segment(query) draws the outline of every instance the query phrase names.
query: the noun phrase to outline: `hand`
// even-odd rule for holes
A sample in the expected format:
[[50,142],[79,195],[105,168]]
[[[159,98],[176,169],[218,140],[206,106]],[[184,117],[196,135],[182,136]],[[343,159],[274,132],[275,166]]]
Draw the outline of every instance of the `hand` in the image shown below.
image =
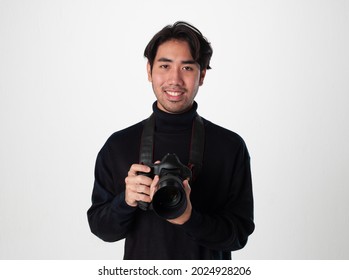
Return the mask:
[[181,225],[188,221],[191,216],[192,210],[192,205],[190,199],[190,195],[191,189],[188,180],[184,180],[186,181],[183,181],[183,184],[186,195],[187,201],[187,207],[183,214],[180,216],[174,219],[173,219],[166,220],[173,224],[180,225]]
[[140,164],[133,164],[129,170],[128,175],[125,179],[126,186],[125,193],[125,200],[128,205],[134,207],[138,206],[138,201],[143,201],[149,203],[151,202],[153,194],[155,193],[156,187],[158,183],[159,178],[160,177],[156,176],[152,179],[144,175],[138,175],[138,172],[142,172],[147,173],[151,171],[150,167]]

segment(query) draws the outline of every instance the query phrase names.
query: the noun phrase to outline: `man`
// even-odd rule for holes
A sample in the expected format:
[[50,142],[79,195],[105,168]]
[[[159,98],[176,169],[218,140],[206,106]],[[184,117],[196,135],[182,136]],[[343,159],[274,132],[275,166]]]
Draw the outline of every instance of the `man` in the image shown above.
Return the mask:
[[[147,45],[144,55],[148,59],[147,73],[157,100],[153,105],[154,126],[152,131],[153,161],[160,160],[168,153],[175,154],[183,164],[191,166],[192,149],[198,149],[197,153],[202,162],[194,164],[193,179],[183,178],[183,183],[187,204],[178,217],[166,218],[159,216],[151,207],[146,211],[139,208],[140,203],[151,203],[159,188],[159,176],[148,176],[152,171],[149,165],[141,163],[142,135],[149,120],[142,121],[130,127],[115,133],[109,138],[99,153],[96,162],[94,187],[92,197],[92,205],[88,212],[88,218],[91,230],[96,235],[105,241],[112,242],[126,238],[125,245],[124,259],[231,259],[231,251],[241,249],[246,245],[248,237],[254,230],[252,189],[249,154],[244,142],[237,134],[214,124],[205,119],[199,117],[196,111],[198,106],[194,100],[199,88],[203,84],[212,54],[212,49],[209,43],[199,30],[185,22],[178,22],[171,26],[167,26],[157,33]],[[198,133],[193,127],[196,119],[201,119],[204,133]],[[193,142],[194,136],[200,139]]]

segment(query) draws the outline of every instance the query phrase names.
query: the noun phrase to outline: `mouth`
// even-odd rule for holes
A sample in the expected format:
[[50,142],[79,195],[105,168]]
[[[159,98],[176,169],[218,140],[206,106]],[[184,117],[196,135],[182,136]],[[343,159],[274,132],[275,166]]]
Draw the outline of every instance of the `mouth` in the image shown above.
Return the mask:
[[164,92],[169,100],[173,101],[177,101],[180,100],[183,95],[184,95],[185,91],[186,90],[180,89],[175,89],[177,90],[172,89],[168,89],[166,90],[165,88]]
[[171,96],[176,97],[181,95],[185,92],[179,91],[165,91],[165,93]]

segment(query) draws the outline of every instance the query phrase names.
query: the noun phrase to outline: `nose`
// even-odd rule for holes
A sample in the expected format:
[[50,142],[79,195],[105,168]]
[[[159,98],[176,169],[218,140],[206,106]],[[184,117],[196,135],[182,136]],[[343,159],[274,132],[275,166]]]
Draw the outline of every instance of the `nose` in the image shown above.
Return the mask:
[[173,67],[169,73],[168,83],[171,85],[183,85],[183,80],[182,76],[181,69],[176,67]]

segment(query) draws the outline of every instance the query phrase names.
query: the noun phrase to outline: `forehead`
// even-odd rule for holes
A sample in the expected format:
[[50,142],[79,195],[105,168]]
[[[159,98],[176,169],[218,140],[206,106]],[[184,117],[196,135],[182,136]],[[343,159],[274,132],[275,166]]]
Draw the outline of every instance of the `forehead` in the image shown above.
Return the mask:
[[155,59],[156,60],[160,58],[167,58],[171,59],[178,58],[184,59],[186,60],[193,59],[188,42],[187,42],[183,40],[170,40],[163,43],[158,47]]

